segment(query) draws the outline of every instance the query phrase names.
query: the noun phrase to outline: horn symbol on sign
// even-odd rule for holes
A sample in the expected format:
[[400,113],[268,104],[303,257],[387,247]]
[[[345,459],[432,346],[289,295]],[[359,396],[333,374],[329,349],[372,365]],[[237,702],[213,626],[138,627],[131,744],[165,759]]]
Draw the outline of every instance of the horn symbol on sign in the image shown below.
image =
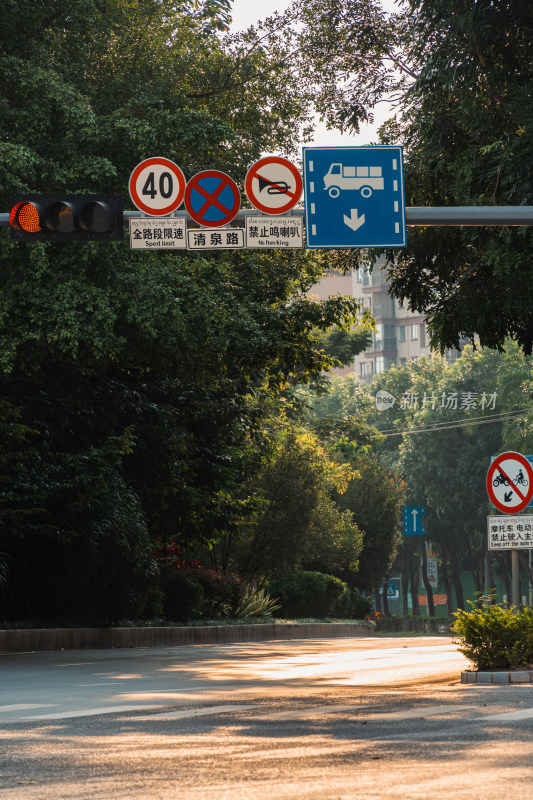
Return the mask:
[[258,174],[259,190],[261,193],[268,186],[267,194],[286,194],[289,190],[289,185],[284,181],[273,182],[263,178]]

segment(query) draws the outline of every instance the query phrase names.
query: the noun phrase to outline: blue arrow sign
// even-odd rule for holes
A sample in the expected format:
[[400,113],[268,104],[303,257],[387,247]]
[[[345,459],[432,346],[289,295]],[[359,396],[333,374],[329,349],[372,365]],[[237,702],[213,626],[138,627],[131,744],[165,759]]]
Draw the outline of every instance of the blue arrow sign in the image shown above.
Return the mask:
[[406,232],[403,169],[403,151],[401,147],[377,146],[378,147],[303,148],[306,230],[307,248],[339,248],[406,247]]
[[404,536],[417,535],[425,535],[426,533],[423,526],[423,518],[425,515],[425,508],[421,506],[403,506],[403,530]]

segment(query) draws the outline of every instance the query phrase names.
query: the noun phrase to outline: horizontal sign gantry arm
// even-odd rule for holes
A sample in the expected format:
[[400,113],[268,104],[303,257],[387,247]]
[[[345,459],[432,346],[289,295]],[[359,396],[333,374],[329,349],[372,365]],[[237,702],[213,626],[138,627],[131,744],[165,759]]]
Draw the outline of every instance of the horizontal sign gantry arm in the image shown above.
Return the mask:
[[[533,206],[472,206],[468,207],[406,207],[406,224],[412,226],[533,226]],[[243,222],[246,216],[250,215],[257,216],[257,211],[253,209],[247,210],[241,209],[236,216],[234,222]],[[140,211],[125,211],[123,214],[125,226],[129,223],[129,219],[140,217]],[[0,227],[9,227],[9,212],[0,214]],[[172,216],[185,218],[188,222],[192,222],[190,216],[185,212],[176,211]],[[293,209],[286,214],[296,216],[304,216],[304,209]]]

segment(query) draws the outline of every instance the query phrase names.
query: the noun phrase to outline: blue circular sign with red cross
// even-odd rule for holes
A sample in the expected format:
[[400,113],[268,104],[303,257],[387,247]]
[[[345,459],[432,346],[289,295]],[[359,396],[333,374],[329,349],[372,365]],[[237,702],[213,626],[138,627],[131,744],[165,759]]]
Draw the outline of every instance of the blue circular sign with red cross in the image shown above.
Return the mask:
[[240,208],[240,192],[234,181],[227,174],[214,170],[207,170],[196,174],[188,183],[186,187],[184,203],[187,210],[192,219],[202,226],[211,227],[220,227],[228,224],[234,219]]

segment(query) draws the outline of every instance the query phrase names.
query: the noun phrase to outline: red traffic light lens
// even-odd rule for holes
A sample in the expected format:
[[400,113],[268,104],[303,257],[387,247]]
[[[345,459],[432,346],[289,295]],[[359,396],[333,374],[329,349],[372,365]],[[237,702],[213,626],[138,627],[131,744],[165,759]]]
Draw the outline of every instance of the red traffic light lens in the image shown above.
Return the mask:
[[28,233],[38,233],[41,229],[39,211],[33,203],[29,202],[20,202],[13,207],[10,214],[10,225],[15,228]]

